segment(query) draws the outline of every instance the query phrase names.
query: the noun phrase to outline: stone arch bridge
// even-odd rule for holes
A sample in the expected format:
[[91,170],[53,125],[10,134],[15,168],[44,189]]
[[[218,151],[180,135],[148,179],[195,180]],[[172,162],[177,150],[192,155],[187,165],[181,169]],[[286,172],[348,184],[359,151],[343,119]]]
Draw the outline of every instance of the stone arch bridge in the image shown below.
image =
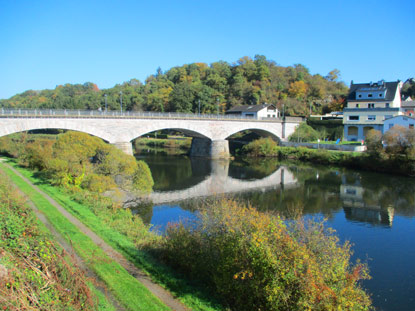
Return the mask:
[[0,109],[0,137],[19,132],[38,129],[63,129],[84,132],[100,138],[114,145],[129,154],[133,152],[131,141],[150,132],[166,129],[178,130],[194,138],[192,142],[191,155],[196,156],[205,156],[213,158],[224,158],[229,157],[229,146],[226,138],[236,133],[246,130],[251,130],[263,136],[269,136],[277,140],[285,141],[288,136],[292,134],[301,121],[301,118],[271,119],[258,120],[224,115],[205,115],[170,113],[129,112],[122,114],[118,112],[59,110],[12,110]]

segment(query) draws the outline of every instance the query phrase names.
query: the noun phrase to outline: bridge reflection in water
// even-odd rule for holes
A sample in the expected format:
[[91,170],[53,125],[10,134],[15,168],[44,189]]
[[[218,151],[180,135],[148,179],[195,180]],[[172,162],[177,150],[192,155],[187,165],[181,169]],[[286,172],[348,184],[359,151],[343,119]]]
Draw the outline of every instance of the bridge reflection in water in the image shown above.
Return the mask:
[[197,184],[186,189],[171,191],[155,191],[149,195],[149,199],[155,204],[160,204],[172,202],[177,202],[197,198],[215,195],[228,194],[251,190],[261,190],[291,187],[295,187],[298,181],[288,169],[283,166],[278,167],[274,172],[264,178],[251,180],[233,178],[229,176],[229,167],[230,161],[226,160],[211,160],[211,172],[204,180]]
[[[262,211],[272,211],[288,218],[296,217],[299,215],[324,217],[332,220],[338,215],[350,222],[370,226],[391,228],[396,215],[403,212],[413,214],[413,196],[404,189],[411,189],[411,183],[404,178],[393,181],[390,177],[371,173],[332,169],[321,167],[301,167],[294,165],[285,166],[275,160],[251,162],[182,158],[181,161],[166,157],[147,159],[156,181],[155,191],[148,197],[154,203],[154,210],[148,206],[146,212],[136,210],[149,222],[163,226],[169,222],[173,222],[194,212],[207,198],[215,196],[225,196],[248,202]],[[159,216],[165,220],[158,222]],[[175,215],[168,219],[167,214]],[[392,183],[395,187],[391,188]]]

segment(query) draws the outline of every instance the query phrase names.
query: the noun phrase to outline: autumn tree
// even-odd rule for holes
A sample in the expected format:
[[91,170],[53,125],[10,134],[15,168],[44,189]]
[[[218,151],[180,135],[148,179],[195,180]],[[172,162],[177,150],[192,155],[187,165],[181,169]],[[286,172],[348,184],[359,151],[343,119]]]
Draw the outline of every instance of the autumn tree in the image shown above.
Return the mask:
[[330,71],[326,77],[327,80],[334,82],[340,79],[340,71],[337,69],[332,69],[334,70]]
[[408,158],[409,157],[413,157],[415,154],[415,130],[403,127],[399,125],[395,125],[384,134],[383,139],[386,145],[386,151],[390,156],[395,157],[399,155],[404,155]]
[[301,81],[296,81],[291,83],[288,91],[291,96],[298,99],[303,99],[305,96],[307,92],[307,85],[304,81],[300,80]]

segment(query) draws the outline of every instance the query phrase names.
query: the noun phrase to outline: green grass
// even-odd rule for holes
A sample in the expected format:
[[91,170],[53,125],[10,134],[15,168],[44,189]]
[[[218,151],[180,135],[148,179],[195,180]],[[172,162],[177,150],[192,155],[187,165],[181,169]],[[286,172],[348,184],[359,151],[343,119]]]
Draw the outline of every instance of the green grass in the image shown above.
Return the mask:
[[170,310],[144,286],[132,276],[120,265],[111,259],[88,237],[79,231],[79,229],[68,220],[50,203],[20,177],[4,165],[0,163],[1,168],[19,188],[22,191],[29,197],[42,213],[44,213],[53,226],[72,244],[79,256],[83,258],[89,267],[104,281],[115,296],[128,310]]
[[95,288],[95,287],[92,283],[88,282],[88,286],[97,298],[98,300],[98,304],[97,309],[101,311],[116,311],[116,308],[109,302],[107,298],[102,292]]
[[41,179],[36,177],[32,171],[20,167],[13,161],[8,162],[23,175],[51,197],[86,225],[106,242],[122,254],[139,268],[148,273],[154,281],[160,284],[186,305],[193,310],[209,311],[216,310],[221,310],[224,308],[214,301],[208,293],[204,292],[201,286],[197,286],[191,285],[179,275],[167,267],[162,265],[146,252],[138,250],[133,241],[129,240],[126,236],[111,228],[100,220],[87,206],[78,203],[74,201],[65,193],[58,188],[46,183]]

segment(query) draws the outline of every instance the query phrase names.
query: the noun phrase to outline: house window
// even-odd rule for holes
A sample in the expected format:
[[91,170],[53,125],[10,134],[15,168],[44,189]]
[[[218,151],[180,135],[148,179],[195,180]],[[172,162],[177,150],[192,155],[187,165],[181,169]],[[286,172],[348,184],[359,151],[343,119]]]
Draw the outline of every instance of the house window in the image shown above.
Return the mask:
[[389,108],[390,103],[389,105],[389,103],[385,103],[385,107],[388,108]]
[[269,118],[272,116],[269,114],[266,116]]
[[370,98],[373,96],[371,95],[373,94],[369,93],[368,96]]
[[360,104],[356,104],[356,108],[359,108],[360,106]]
[[374,108],[374,103],[369,103],[368,106],[368,108]]
[[351,195],[356,195],[356,189],[352,189],[348,188],[346,190],[345,188],[345,193]]
[[357,96],[360,98],[363,96],[360,94]]
[[350,121],[358,121],[359,120],[359,116],[349,116],[348,119]]
[[380,92],[379,97],[382,97],[382,94]]
[[374,115],[368,115],[367,117],[367,121],[375,121],[376,120],[376,116]]

